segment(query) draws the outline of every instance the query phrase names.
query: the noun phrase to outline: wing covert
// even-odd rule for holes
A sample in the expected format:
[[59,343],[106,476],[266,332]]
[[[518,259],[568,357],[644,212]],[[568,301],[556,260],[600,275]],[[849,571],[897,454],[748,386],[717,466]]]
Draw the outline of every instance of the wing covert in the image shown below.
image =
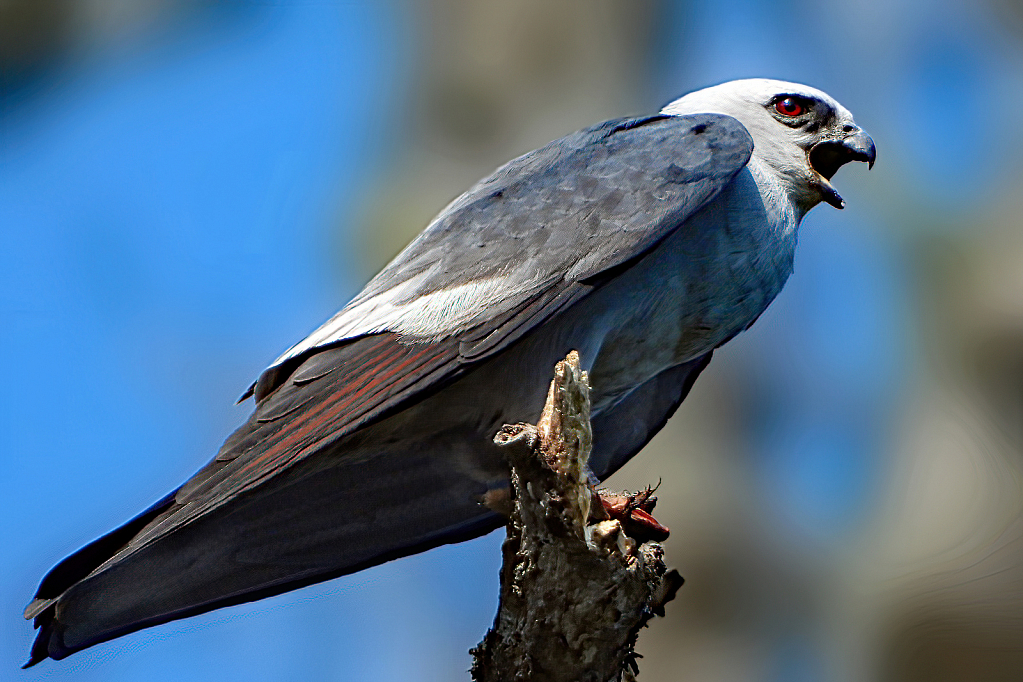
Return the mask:
[[602,272],[644,255],[722,189],[749,161],[753,141],[744,127],[733,118],[712,113],[677,117],[664,115],[611,121],[575,133],[507,163],[454,201],[338,314],[271,364],[271,370],[318,347],[363,334],[390,331],[414,337],[438,338],[460,333],[512,312],[541,293],[596,277]]
[[457,379],[473,365],[488,358],[587,295],[609,277],[642,257],[712,198],[746,165],[752,149],[751,137],[736,120],[719,114],[679,117],[660,116],[613,121],[576,133],[508,163],[456,200],[337,316],[281,357],[253,385],[258,404],[250,420],[226,441],[217,457],[179,490],[174,506],[157,518],[105,566],[247,491],[324,446]]

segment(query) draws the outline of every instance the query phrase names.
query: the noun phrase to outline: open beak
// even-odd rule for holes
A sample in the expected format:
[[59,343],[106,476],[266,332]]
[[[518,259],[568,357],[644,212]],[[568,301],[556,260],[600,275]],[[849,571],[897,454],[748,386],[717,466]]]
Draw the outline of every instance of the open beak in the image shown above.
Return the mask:
[[836,208],[840,209],[844,208],[845,202],[831,184],[830,180],[841,166],[852,161],[868,162],[868,169],[872,168],[876,157],[875,145],[871,137],[863,129],[856,128],[843,138],[827,140],[815,144],[808,153],[809,164],[818,176],[817,184],[825,201]]

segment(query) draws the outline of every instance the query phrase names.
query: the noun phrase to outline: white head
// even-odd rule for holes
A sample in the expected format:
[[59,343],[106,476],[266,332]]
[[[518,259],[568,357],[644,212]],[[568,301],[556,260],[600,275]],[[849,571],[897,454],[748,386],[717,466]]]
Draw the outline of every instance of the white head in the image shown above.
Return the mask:
[[753,155],[777,176],[786,187],[793,201],[805,212],[821,201],[825,201],[841,209],[845,203],[829,182],[840,166],[852,160],[865,161],[872,167],[876,155],[872,138],[856,125],[850,112],[824,92],[804,85],[767,79],[747,79],[728,82],[687,94],[664,107],[662,114],[679,115],[702,113],[718,113],[734,117],[749,131],[754,143]]

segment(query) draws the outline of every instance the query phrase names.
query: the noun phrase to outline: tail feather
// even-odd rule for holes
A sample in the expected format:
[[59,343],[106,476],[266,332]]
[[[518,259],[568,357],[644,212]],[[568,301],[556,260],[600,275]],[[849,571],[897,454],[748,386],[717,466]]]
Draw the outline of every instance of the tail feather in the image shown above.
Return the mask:
[[34,619],[34,626],[40,630],[33,645],[29,660],[22,668],[29,668],[49,656],[49,642],[53,635],[52,624],[55,606],[61,595],[74,585],[84,579],[130,541],[139,531],[172,505],[177,491],[174,490],[127,523],[95,540],[61,561],[48,572],[41,582],[32,602],[25,608],[25,619]]
[[[144,514],[60,563],[44,580],[37,597],[50,603],[36,603],[35,624],[39,630],[26,668],[48,657],[59,659],[90,646],[150,626],[286,592],[440,545],[474,538],[501,526],[501,518],[475,501],[487,489],[474,477],[452,470],[436,452],[410,452],[399,444],[368,452],[322,453],[306,460],[273,482],[238,498],[232,505],[204,516],[94,571],[171,503],[170,495]],[[453,441],[445,437],[442,442],[450,450]]]
[[148,619],[134,622],[115,630],[110,630],[71,646],[66,645],[64,641],[65,625],[56,619],[52,608],[37,618],[36,626],[39,630],[30,652],[30,658],[21,668],[26,669],[48,658],[60,660],[89,647],[150,627],[204,613],[213,610],[259,600],[359,571],[382,563],[428,550],[444,544],[458,543],[475,538],[490,532],[505,523],[498,514],[486,513],[459,526],[425,539],[420,544],[399,548],[383,553],[363,562],[332,571],[224,598]]

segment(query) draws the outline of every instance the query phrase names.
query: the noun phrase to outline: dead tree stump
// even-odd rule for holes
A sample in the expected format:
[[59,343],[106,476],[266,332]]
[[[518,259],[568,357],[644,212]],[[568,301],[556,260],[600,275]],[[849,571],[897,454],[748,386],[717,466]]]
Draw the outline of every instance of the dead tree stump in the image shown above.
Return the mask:
[[574,352],[557,365],[544,410],[538,425],[505,425],[494,440],[505,448],[511,469],[512,507],[503,548],[500,603],[494,625],[473,653],[472,679],[478,682],[501,682],[539,680],[557,682],[632,680],[637,672],[635,645],[640,629],[671,600],[683,581],[677,571],[665,569],[662,546],[653,542],[640,542],[626,535],[619,520],[610,519],[589,485],[586,468],[592,436],[589,418],[589,388],[587,374],[580,369],[578,353]]

